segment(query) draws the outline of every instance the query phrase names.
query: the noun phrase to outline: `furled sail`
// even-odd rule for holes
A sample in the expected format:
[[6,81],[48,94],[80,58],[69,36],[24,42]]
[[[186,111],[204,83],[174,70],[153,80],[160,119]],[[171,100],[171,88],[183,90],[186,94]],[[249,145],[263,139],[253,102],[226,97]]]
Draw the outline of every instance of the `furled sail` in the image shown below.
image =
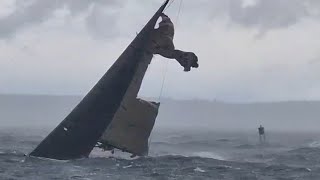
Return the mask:
[[94,147],[97,141],[102,135],[113,119],[119,108],[125,108],[127,101],[123,101],[125,96],[130,96],[128,90],[139,67],[140,62],[148,54],[149,58],[152,58],[152,54],[146,53],[149,45],[151,35],[155,25],[161,13],[167,5],[169,0],[164,3],[137,36],[126,49],[112,66],[84,98],[60,124],[29,154],[32,156],[42,157],[56,159],[73,159],[87,157]]

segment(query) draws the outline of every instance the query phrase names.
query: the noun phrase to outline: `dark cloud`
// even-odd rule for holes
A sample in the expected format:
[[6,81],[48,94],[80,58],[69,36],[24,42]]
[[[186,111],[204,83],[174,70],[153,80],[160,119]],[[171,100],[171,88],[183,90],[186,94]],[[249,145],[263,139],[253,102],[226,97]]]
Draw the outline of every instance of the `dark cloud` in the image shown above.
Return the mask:
[[93,36],[99,38],[97,39],[105,38],[109,38],[116,37],[121,34],[120,33],[118,23],[117,24],[120,15],[120,11],[116,11],[108,9],[109,8],[102,7],[99,5],[93,5],[88,16],[86,18],[86,25],[89,31]]
[[317,0],[255,0],[251,6],[243,6],[243,0],[229,0],[222,3],[215,0],[211,2],[211,6],[217,7],[218,6],[225,10],[216,11],[211,13],[211,16],[216,17],[222,15],[229,17],[231,22],[236,23],[242,25],[246,27],[251,27],[258,28],[264,31],[277,28],[285,28],[289,26],[293,25],[299,22],[305,18],[318,18],[320,9],[320,2]]
[[[98,0],[94,1],[90,0],[32,0],[34,1],[28,0],[18,0],[16,3],[16,9],[14,12],[7,16],[0,18],[0,38],[6,38],[10,37],[20,30],[36,24],[42,23],[50,18],[57,9],[66,8],[70,11],[71,15],[77,15],[82,12],[87,11],[92,5],[96,5],[101,7],[110,6],[115,7],[119,5],[125,1],[109,0]],[[88,18],[89,21],[93,19]],[[95,13],[94,11],[90,13]]]
[[286,27],[292,25],[296,23],[303,18],[307,16],[312,15],[308,11],[308,7],[305,5],[306,1],[302,0],[257,0],[256,4],[252,6],[243,7],[241,2],[237,0],[231,0],[230,7],[230,16],[231,20],[240,24],[247,26],[255,26],[259,27],[263,29],[268,29]]
[[[205,16],[209,20],[218,19],[222,17],[227,17],[231,22],[250,28],[258,28],[262,30],[268,30],[278,28],[285,28],[289,26],[293,25],[299,22],[305,18],[320,18],[320,0],[252,0],[254,3],[249,6],[244,6],[244,0],[199,0],[197,1],[184,1],[183,15],[188,17],[195,21],[202,21]],[[192,16],[188,15],[192,14]]]
[[[8,16],[0,18],[0,38],[10,37],[20,30],[36,24],[42,23],[50,18],[56,10],[63,8],[67,8],[72,16],[85,12],[89,12],[85,22],[90,33],[102,37],[112,37],[118,34],[124,28],[117,25],[117,20],[121,13],[119,6],[127,4],[126,8],[135,9],[141,15],[149,13],[149,9],[154,10],[159,4],[157,0],[142,2],[144,1],[110,0],[21,0],[17,0],[17,7],[15,11]],[[181,16],[191,22],[208,22],[213,18],[226,17],[233,23],[239,24],[245,27],[253,28],[257,28],[263,31],[278,28],[285,28],[295,24],[306,18],[316,18],[320,17],[320,0],[255,0],[254,4],[250,6],[243,6],[243,0],[199,0],[195,1],[183,1]],[[168,11],[175,15],[180,1],[175,1]],[[125,19],[129,21],[131,17],[129,16]],[[134,15],[138,15],[136,11]]]

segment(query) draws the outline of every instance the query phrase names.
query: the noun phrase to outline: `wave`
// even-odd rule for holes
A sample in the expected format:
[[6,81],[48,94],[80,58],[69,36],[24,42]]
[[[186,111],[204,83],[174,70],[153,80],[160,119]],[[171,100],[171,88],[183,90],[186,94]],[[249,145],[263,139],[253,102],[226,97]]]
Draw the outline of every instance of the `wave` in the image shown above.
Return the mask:
[[218,139],[215,141],[222,142],[228,142],[233,141],[231,139],[223,138],[219,139]]
[[284,147],[283,145],[279,144],[275,144],[267,142],[265,143],[261,143],[263,144],[258,143],[254,144],[242,144],[234,146],[234,148],[239,149],[249,149],[264,148],[279,148]]
[[206,171],[198,167],[197,167],[193,170],[196,172],[201,172],[202,173],[206,172]]
[[[216,156],[208,153],[199,152],[199,155],[195,154],[191,155],[166,155],[154,157],[143,157],[138,159],[138,160],[142,160],[146,159],[162,161],[192,161],[196,159],[201,160],[219,161],[223,161],[223,158],[217,155]],[[219,158],[221,159],[218,159]]]
[[320,155],[320,147],[303,147],[299,148],[288,151],[288,153],[293,154],[306,154],[315,153],[319,153]]
[[1,150],[0,153],[1,156],[23,156],[26,155],[22,152],[14,150]]
[[314,142],[310,142],[308,145],[308,147],[315,148],[320,148],[320,142],[318,141],[312,141]]
[[[59,162],[64,163],[71,161],[72,160],[61,160],[49,158],[41,157],[32,156],[28,155],[29,158],[40,160],[47,161]],[[83,159],[85,158],[81,158],[79,159]]]
[[235,146],[235,148],[240,149],[252,149],[258,147],[256,145],[250,144],[240,144],[242,145]]
[[[315,148],[305,147],[301,147],[303,148],[298,148],[272,155],[272,159],[270,162],[278,164],[284,164],[292,166],[296,166],[300,167],[302,166],[307,167],[315,164],[319,164],[320,162],[320,148]],[[309,170],[303,169],[301,170],[303,171],[307,171]],[[302,169],[297,169],[300,170]]]
[[209,146],[213,146],[217,147],[217,146],[221,145],[221,141],[215,141],[199,140],[189,140],[191,141],[175,142],[167,142],[161,141],[151,142],[152,145],[156,145],[171,146],[190,146],[194,147],[199,146],[197,147],[201,146],[203,147],[203,146],[207,147]]
[[196,152],[192,154],[193,155],[189,157],[196,157],[207,158],[219,160],[225,160],[225,158],[215,153],[211,152]]
[[203,151],[189,152],[185,152],[179,151],[181,152],[174,152],[176,153],[171,152],[167,152],[159,154],[153,154],[150,156],[148,156],[153,158],[164,157],[177,157],[194,158],[192,157],[201,158],[206,158],[218,160],[227,160],[224,157],[214,152],[208,151]]

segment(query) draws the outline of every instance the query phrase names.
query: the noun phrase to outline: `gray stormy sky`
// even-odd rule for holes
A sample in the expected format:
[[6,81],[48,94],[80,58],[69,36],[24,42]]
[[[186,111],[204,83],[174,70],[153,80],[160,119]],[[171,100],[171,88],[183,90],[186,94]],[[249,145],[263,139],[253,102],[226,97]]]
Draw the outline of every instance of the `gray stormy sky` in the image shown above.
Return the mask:
[[[178,22],[177,15],[179,7],[179,0],[175,1],[166,12],[176,24],[176,31],[175,42],[177,48],[189,51],[193,51],[198,55],[200,67],[188,73],[184,73],[181,67],[175,61],[169,61],[168,71],[164,89],[164,96],[179,98],[187,98],[216,99],[227,101],[269,101],[292,100],[320,100],[320,41],[318,37],[320,33],[320,1],[314,0],[184,0]],[[0,0],[0,93],[63,94],[85,94],[107,70],[161,4],[163,0],[4,0]],[[165,70],[166,60],[160,57],[156,56],[148,71],[141,93],[142,96],[159,96],[163,75]]]

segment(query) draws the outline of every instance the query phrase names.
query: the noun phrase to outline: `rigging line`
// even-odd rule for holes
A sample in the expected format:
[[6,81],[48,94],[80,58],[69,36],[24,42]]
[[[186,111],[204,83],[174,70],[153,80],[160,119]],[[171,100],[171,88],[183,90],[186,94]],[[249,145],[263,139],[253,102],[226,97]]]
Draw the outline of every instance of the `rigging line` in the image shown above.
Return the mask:
[[170,7],[172,5],[175,0],[173,0],[166,6],[168,7],[165,7],[164,11]]
[[[167,74],[168,70],[169,61],[170,60],[166,59],[165,70],[162,81],[160,92],[158,99],[158,102],[160,102],[163,94],[163,91],[164,87]],[[179,8],[176,19],[176,23],[178,26],[178,22],[181,10],[182,2],[182,0],[180,0]],[[153,133],[151,131],[148,141],[148,151],[149,153],[149,148],[150,146]],[[166,9],[171,6],[171,4],[175,1],[173,0],[172,0],[170,4],[164,9]]]
[[178,11],[176,19],[176,25],[177,23],[176,27],[177,26],[179,22],[179,18],[180,14],[183,1],[184,0],[180,0],[179,8]]
[[[162,80],[162,83],[159,96],[158,99],[159,103],[160,102],[163,94],[163,91],[166,78],[168,70],[168,67],[169,61],[170,60],[166,59],[165,69],[164,76]],[[178,26],[180,13],[181,13],[181,9],[183,1],[184,0],[180,0],[178,12],[176,18],[175,22],[176,21],[175,25],[176,23],[176,27]],[[170,4],[166,7],[172,6],[170,5],[175,1],[173,0],[172,0]]]
[[166,59],[166,63],[164,69],[165,67],[164,75],[163,75],[161,87],[160,92],[158,99],[158,100],[160,103],[163,93],[164,86],[167,74],[169,61],[170,60]]

